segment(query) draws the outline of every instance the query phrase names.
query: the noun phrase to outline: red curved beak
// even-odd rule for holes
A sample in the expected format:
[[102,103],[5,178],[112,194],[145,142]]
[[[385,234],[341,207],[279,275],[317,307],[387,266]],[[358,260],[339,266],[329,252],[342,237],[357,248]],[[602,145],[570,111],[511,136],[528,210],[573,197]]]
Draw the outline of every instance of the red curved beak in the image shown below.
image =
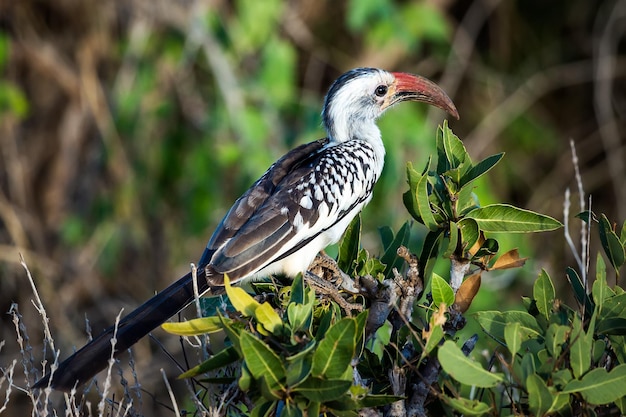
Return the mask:
[[459,119],[459,114],[453,102],[443,90],[436,84],[426,78],[413,74],[397,72],[393,72],[394,77],[396,78],[395,91],[391,97],[390,106],[401,101],[417,101],[426,103],[437,107],[444,110],[457,119]]

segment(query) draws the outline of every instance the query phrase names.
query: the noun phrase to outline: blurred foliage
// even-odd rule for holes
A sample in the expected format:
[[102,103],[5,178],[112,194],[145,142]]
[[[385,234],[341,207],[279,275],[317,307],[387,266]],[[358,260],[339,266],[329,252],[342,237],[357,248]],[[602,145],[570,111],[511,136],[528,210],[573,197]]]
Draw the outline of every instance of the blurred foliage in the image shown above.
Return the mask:
[[[562,219],[564,190],[576,183],[568,139],[575,140],[585,192],[593,196],[593,210],[613,218],[626,218],[624,137],[619,135],[624,126],[624,46],[616,20],[625,6],[618,0],[599,2],[571,1],[375,1],[321,2],[311,1],[123,1],[103,2],[68,0],[60,2],[23,0],[0,2],[0,294],[0,310],[7,311],[12,300],[27,306],[32,293],[24,288],[18,253],[22,253],[34,271],[43,300],[52,300],[49,313],[64,349],[80,344],[84,312],[91,318],[96,332],[118,312],[123,298],[133,305],[169,283],[199,256],[209,235],[231,204],[275,159],[297,144],[323,137],[319,116],[323,94],[337,75],[354,66],[372,66],[418,73],[438,81],[455,101],[462,118],[452,126],[478,160],[501,150],[508,154],[498,173],[481,183],[480,201],[504,201]],[[381,252],[377,229],[385,224],[397,231],[405,220],[401,196],[406,160],[423,161],[437,150],[431,136],[442,114],[418,105],[406,105],[379,121],[387,149],[386,167],[372,201],[363,214],[363,244],[374,254]],[[530,266],[525,273],[506,273],[493,279],[494,296],[484,298],[486,304],[520,302],[514,295],[504,301],[500,286],[530,285],[537,266]],[[537,251],[536,262],[562,271],[571,261],[559,251]],[[543,243],[503,236],[502,247],[518,247],[525,257]],[[418,251],[428,230],[415,228],[410,244]],[[0,340],[12,340],[11,326],[2,323]]]

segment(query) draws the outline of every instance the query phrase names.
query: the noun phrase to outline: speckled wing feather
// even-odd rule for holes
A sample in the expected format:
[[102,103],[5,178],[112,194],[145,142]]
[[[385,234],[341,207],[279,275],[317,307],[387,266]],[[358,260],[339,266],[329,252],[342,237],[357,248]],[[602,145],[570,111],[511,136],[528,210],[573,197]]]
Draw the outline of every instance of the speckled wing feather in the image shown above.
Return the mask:
[[286,154],[272,165],[261,178],[254,183],[233,205],[216,229],[208,243],[199,263],[199,266],[203,267],[210,263],[214,253],[238,232],[251,218],[275,191],[277,187],[287,176],[304,163],[315,157],[320,150],[329,143],[329,138],[324,138],[297,147]]
[[[299,153],[302,159],[297,163],[292,163],[291,153],[286,156],[287,164],[274,166],[242,198],[227,215],[217,233],[216,238],[212,239],[209,247],[213,250],[208,277],[212,284],[221,286],[223,274],[227,273],[233,282],[247,277],[301,249],[318,236],[336,225],[348,214],[354,215],[369,199],[378,174],[367,168],[366,160],[372,157],[373,149],[361,141],[350,141],[330,147],[315,149],[309,154]],[[278,168],[281,173],[277,176],[273,171]],[[262,198],[250,198],[261,194]],[[266,187],[269,181],[273,187]],[[352,154],[348,159],[346,153]]]

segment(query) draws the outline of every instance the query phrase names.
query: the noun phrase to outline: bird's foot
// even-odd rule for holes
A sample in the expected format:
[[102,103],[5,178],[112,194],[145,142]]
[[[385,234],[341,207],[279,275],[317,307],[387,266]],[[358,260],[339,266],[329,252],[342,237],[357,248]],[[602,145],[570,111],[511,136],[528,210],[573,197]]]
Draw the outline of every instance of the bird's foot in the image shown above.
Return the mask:
[[340,291],[344,290],[353,294],[358,294],[359,292],[353,280],[339,268],[335,260],[323,253],[319,253],[307,271],[303,275],[306,281],[320,294],[326,295],[339,304],[339,305],[349,316],[354,311],[362,311],[364,307],[362,304],[349,302],[344,299]]
[[323,252],[320,252],[309,267],[308,270],[320,278],[328,282],[333,283],[336,289],[341,289],[353,294],[359,294],[360,292],[359,287],[351,277],[340,269],[336,261]]

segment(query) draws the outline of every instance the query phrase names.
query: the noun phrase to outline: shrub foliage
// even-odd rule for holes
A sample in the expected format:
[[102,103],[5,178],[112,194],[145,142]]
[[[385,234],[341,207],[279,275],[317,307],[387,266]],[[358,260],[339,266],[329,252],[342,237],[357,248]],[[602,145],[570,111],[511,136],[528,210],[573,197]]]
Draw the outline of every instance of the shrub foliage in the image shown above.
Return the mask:
[[[238,413],[260,416],[287,416],[320,415],[355,416],[367,410],[391,416],[436,414],[491,415],[599,415],[605,412],[626,412],[626,295],[621,287],[607,284],[605,263],[598,255],[596,279],[589,292],[573,268],[567,271],[577,304],[569,307],[557,297],[553,282],[546,271],[541,271],[534,284],[532,297],[523,297],[524,311],[478,311],[471,315],[482,327],[482,334],[466,336],[464,315],[481,286],[481,274],[494,270],[521,267],[525,261],[514,249],[501,254],[497,237],[504,233],[529,233],[559,229],[562,223],[550,217],[505,204],[481,206],[474,192],[475,180],[490,171],[503,157],[501,153],[474,163],[462,143],[444,123],[437,133],[437,161],[430,160],[421,172],[407,164],[408,191],[404,195],[405,206],[413,219],[428,229],[420,254],[414,256],[406,248],[410,234],[410,222],[395,233],[381,228],[384,253],[376,258],[360,247],[360,218],[354,220],[340,245],[336,262],[341,270],[330,274],[350,281],[350,291],[330,290],[308,275],[290,282],[252,285],[256,296],[226,284],[227,303],[208,302],[204,305],[223,307],[210,317],[163,325],[167,331],[181,335],[222,334],[226,339],[226,347],[183,375],[213,384],[236,383],[241,395],[230,406]],[[596,220],[592,213],[581,213],[581,218],[598,224],[603,250],[617,272],[624,263],[626,227],[618,234],[605,215]],[[434,272],[436,261],[449,261],[449,280]],[[489,345],[488,340],[497,342],[485,356],[474,351],[476,344]]]

